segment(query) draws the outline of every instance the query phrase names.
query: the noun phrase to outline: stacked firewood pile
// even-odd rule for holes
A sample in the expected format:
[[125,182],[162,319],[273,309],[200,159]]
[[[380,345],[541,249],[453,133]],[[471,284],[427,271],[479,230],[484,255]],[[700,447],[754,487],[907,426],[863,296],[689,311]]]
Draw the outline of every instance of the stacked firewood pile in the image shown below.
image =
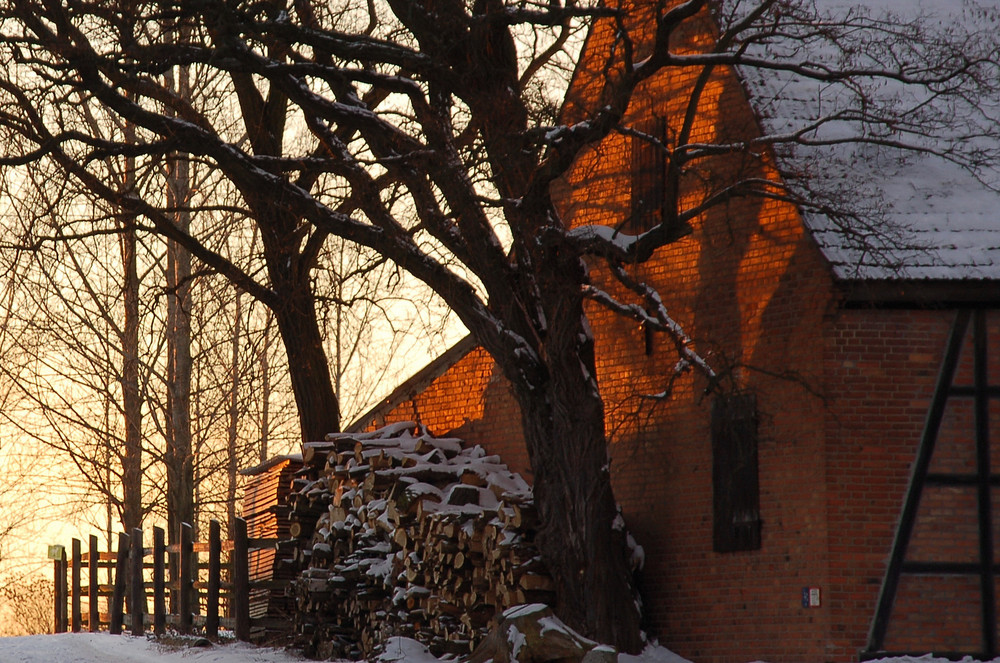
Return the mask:
[[527,484],[493,456],[489,456],[479,447],[464,450],[459,440],[434,438],[410,422],[362,434],[340,434],[304,446],[303,458],[312,475],[298,480],[290,498],[292,535],[304,540],[296,558],[302,571],[292,588],[297,602],[296,629],[307,652],[320,657],[368,657],[390,636],[407,636],[425,643],[435,655],[468,654],[485,636],[505,608],[525,602],[552,602],[552,584],[533,544],[536,516]]

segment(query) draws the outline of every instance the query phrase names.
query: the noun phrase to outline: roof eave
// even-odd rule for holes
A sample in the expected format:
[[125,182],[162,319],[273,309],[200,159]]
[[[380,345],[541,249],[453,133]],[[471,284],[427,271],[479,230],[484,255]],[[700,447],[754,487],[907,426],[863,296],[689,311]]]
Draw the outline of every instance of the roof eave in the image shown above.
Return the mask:
[[1000,281],[991,279],[845,279],[838,282],[844,306],[851,307],[943,308],[967,307],[988,308],[1000,307]]

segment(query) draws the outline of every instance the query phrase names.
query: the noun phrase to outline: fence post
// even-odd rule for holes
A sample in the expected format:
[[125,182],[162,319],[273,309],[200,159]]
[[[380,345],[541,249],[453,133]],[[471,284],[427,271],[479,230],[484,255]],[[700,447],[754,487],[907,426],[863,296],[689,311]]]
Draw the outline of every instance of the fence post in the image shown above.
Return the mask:
[[180,523],[180,541],[181,545],[180,556],[180,585],[179,618],[178,630],[183,634],[189,634],[192,629],[192,617],[194,582],[194,576],[192,567],[193,555],[193,533],[192,526],[188,523]]
[[59,576],[60,568],[59,559],[53,559],[53,633],[60,633],[59,629],[60,611],[60,600],[65,598],[60,596],[60,589]]
[[221,528],[219,522],[214,519],[210,521],[209,536],[209,561],[205,632],[208,637],[213,638],[218,637],[219,619],[219,605],[221,562]]
[[153,607],[154,617],[153,624],[154,634],[161,635],[165,633],[166,627],[165,575],[164,559],[165,555],[165,531],[159,527],[154,527],[153,532],[154,536],[153,553]]
[[235,635],[238,640],[249,641],[250,634],[249,583],[248,548],[247,525],[242,517],[234,520],[234,549],[232,554],[234,594]]
[[90,535],[89,540],[89,557],[88,561],[89,575],[89,590],[88,594],[89,600],[89,630],[92,632],[98,632],[100,625],[100,618],[98,602],[99,592],[98,564],[99,560],[98,539],[96,535]]
[[67,583],[66,579],[67,567],[65,550],[63,549],[53,563],[54,571],[54,612],[53,629],[55,633],[63,633],[67,630],[66,625]]
[[133,528],[131,536],[130,569],[130,580],[131,588],[129,606],[131,633],[135,636],[143,635],[145,630],[143,620],[144,616],[146,599],[143,575],[143,541],[142,530],[138,528]]
[[113,634],[121,634],[123,621],[123,612],[129,551],[129,535],[123,532],[119,534],[113,593],[110,614],[109,632]]
[[72,585],[71,606],[71,628],[72,632],[76,633],[80,632],[82,619],[81,604],[81,578],[82,554],[81,541],[76,538],[72,538],[72,564],[71,581]]

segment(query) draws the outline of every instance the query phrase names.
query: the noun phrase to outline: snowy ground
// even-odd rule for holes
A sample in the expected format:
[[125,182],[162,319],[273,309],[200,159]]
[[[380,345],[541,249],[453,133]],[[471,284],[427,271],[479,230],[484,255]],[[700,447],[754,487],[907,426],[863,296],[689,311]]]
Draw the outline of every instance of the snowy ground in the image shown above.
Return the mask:
[[0,663],[222,663],[301,663],[303,657],[282,650],[258,648],[242,643],[238,643],[203,647],[162,645],[153,640],[125,635],[116,636],[105,633],[81,633],[0,638]]
[[[202,647],[180,645],[168,646],[149,639],[125,635],[115,636],[105,633],[66,634],[0,638],[0,663],[302,663],[305,659],[296,652],[277,649],[258,648],[241,643],[214,645]],[[441,663],[418,642],[402,638],[392,638],[386,652],[375,663]],[[650,647],[640,656],[620,656],[620,663],[690,663],[661,647]]]
[[[129,636],[113,636],[106,633],[82,633],[0,638],[0,663],[302,663],[305,659],[296,652],[277,649],[259,648],[242,643],[223,644],[204,647],[191,646],[186,643],[165,645],[149,639]],[[420,643],[402,638],[393,638],[385,653],[374,663],[440,663]],[[619,655],[619,663],[691,663],[662,647],[650,646],[639,656]],[[888,659],[876,663],[948,663],[942,659],[926,656]]]

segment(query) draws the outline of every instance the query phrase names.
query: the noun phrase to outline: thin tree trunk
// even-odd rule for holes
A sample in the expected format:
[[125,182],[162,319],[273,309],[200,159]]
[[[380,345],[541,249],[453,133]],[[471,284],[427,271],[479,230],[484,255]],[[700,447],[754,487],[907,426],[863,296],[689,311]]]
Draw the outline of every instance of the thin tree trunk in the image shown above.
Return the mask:
[[173,516],[175,523],[187,522],[193,524],[194,506],[193,499],[194,483],[190,407],[191,374],[190,333],[190,255],[174,243],[170,243],[168,287],[171,291],[168,318],[170,322],[168,346],[169,362],[168,374],[169,386],[169,431],[167,458],[167,491],[168,512]]
[[[102,427],[101,435],[104,440],[96,452],[102,456],[101,470],[103,474],[103,479],[105,495],[104,511],[105,519],[105,529],[108,545],[108,550],[112,549],[115,515],[115,489],[112,462],[113,455],[112,451],[111,426],[113,402],[110,397],[104,400]],[[114,393],[110,383],[106,383],[104,392],[109,395]],[[117,379],[116,375],[110,374],[107,379]]]
[[269,418],[269,401],[271,390],[269,357],[270,339],[270,333],[272,321],[272,312],[267,310],[260,359],[260,367],[262,379],[260,428],[260,452],[259,459],[262,464],[268,460],[269,429],[270,425]]
[[[123,285],[124,315],[122,346],[123,358],[122,381],[122,395],[125,424],[125,447],[122,457],[123,497],[122,524],[125,530],[131,532],[133,528],[141,528],[142,514],[142,444],[141,434],[142,402],[139,383],[139,280],[137,266],[137,238],[132,219],[125,219],[121,236],[121,249],[124,274]],[[135,185],[135,160],[127,157],[123,182],[125,190],[131,190]],[[134,127],[126,124],[126,143],[135,142]]]
[[[190,299],[191,261],[190,252],[171,240],[168,244],[168,358],[169,424],[168,447],[166,455],[167,475],[167,506],[171,527],[171,543],[177,542],[180,523],[189,523],[195,527],[194,500],[194,460],[193,456],[190,413],[191,381],[191,303]],[[168,206],[174,210],[174,223],[184,234],[190,230],[190,163],[184,155],[174,154],[167,160]],[[189,73],[186,67],[178,67],[175,88],[182,99],[191,95]]]
[[229,411],[229,420],[227,440],[227,523],[230,539],[234,537],[234,526],[236,515],[237,459],[237,438],[239,411],[238,397],[240,382],[239,349],[241,330],[241,293],[237,290],[235,302],[235,318],[233,326],[231,364],[231,375]]

